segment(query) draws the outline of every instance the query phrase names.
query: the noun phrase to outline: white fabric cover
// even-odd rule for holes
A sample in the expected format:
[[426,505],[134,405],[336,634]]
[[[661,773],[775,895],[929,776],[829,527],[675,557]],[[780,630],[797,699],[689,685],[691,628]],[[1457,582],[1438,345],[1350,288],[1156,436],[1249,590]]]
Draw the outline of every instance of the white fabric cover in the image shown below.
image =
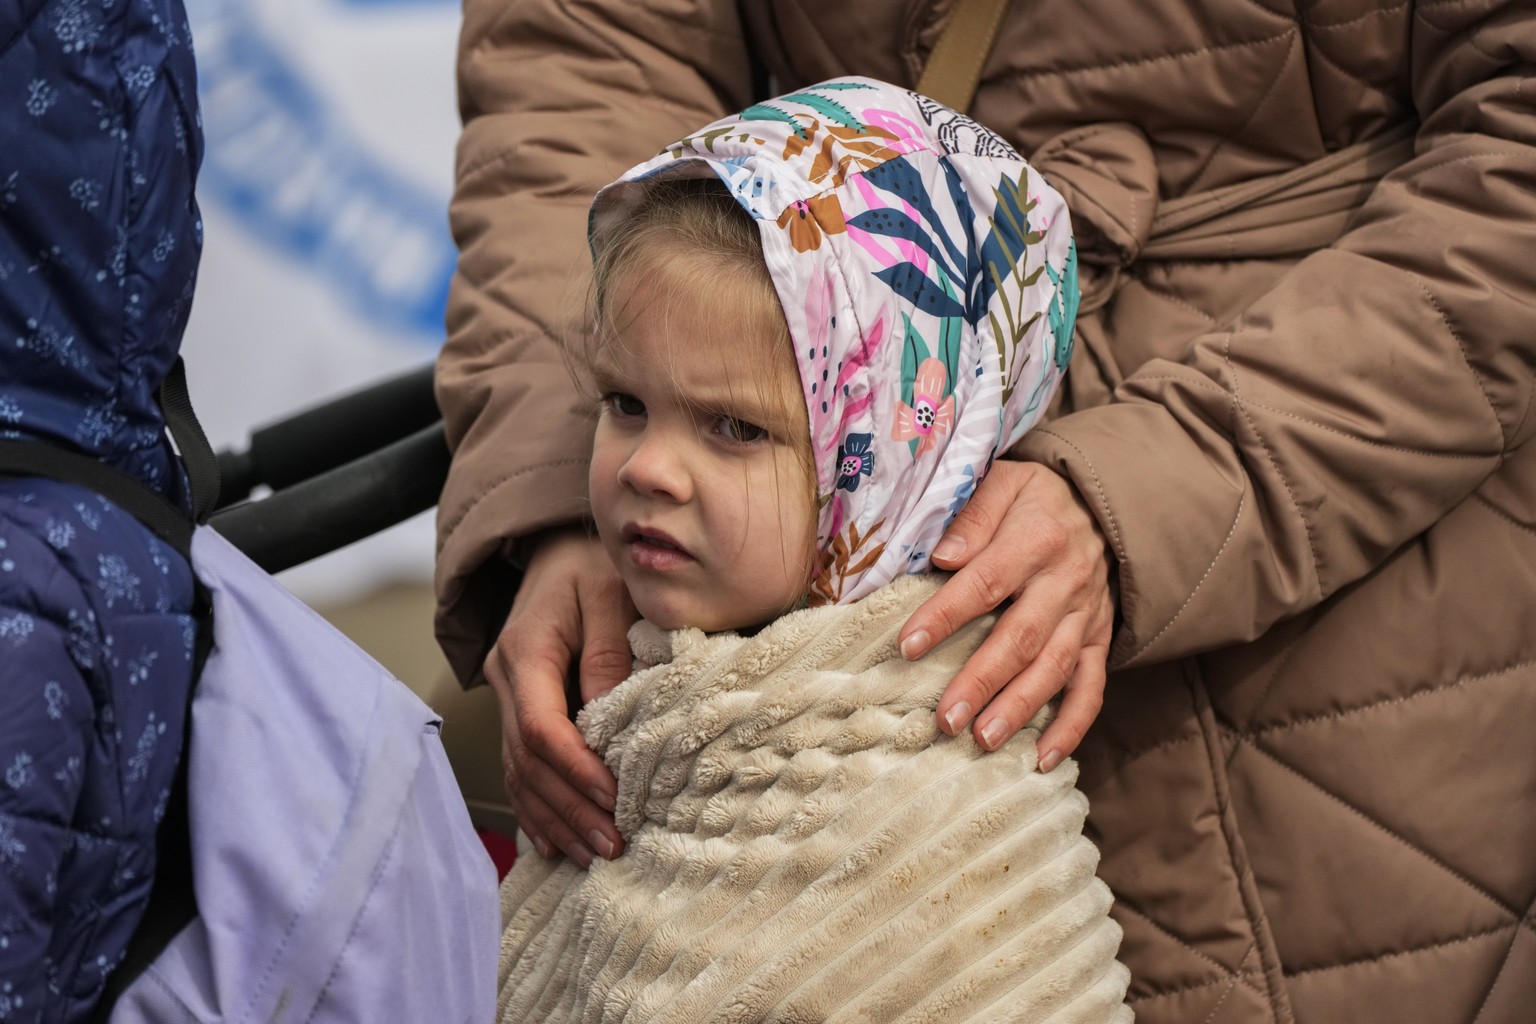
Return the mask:
[[936,729],[934,709],[945,684],[991,626],[980,621],[915,664],[897,655],[896,631],[939,578],[902,577],[859,603],[790,613],[750,638],[685,630],[662,634],[642,621],[630,637],[644,668],[583,711],[578,724],[618,777],[617,821],[629,844],[623,856],[583,872],[567,861],[544,862],[527,845],[501,888],[504,919],[498,1018],[501,1022],[934,1021],[1128,1022],[1133,1013],[1122,1003],[1130,975],[1115,959],[1121,929],[1107,916],[1112,894],[1094,875],[1099,853],[1081,832],[1087,808],[1070,759],[1046,776],[1035,771],[1039,719],[994,753],[985,753],[968,734],[947,738]]
[[440,719],[403,684],[209,527],[194,532],[192,564],[213,598],[214,644],[196,688],[189,741],[188,792],[193,882],[199,913],[126,990],[111,1014],[112,1024],[478,1024],[491,1015],[496,936],[495,869],[475,833],[439,739]]

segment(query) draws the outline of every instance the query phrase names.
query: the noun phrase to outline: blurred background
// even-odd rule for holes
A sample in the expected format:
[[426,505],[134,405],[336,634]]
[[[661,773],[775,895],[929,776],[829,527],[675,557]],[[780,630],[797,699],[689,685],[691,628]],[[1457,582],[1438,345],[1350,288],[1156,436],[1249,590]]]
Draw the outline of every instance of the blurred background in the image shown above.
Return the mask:
[[[454,0],[187,0],[197,58],[206,150],[197,190],[206,228],[204,253],[185,346],[192,397],[214,447],[243,446],[252,428],[330,396],[432,361],[441,342],[443,304],[455,256],[446,221],[457,127],[452,66],[460,12]],[[424,581],[431,568],[431,522],[427,515],[365,543],[283,575],[285,582],[307,599],[330,602],[354,597],[385,581]]]
[[[195,407],[216,449],[244,449],[252,430],[311,405],[432,362],[442,341],[444,300],[456,257],[446,220],[458,126],[453,62],[461,12],[456,0],[186,0],[197,58],[206,151],[197,189],[205,226],[205,250],[184,350]],[[432,512],[427,512],[381,534],[279,575],[279,579],[433,703],[457,699],[431,632]],[[483,743],[492,780],[499,777],[494,732]]]

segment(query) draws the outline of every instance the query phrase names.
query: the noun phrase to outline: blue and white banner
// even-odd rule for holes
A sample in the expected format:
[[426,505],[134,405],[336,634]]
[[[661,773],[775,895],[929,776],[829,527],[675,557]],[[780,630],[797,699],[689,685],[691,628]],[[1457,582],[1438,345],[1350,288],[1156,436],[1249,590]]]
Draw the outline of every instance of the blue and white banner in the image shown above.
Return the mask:
[[[457,129],[453,62],[460,16],[456,0],[187,0],[197,58],[206,152],[198,187],[205,226],[204,256],[185,347],[193,397],[215,447],[243,446],[251,430],[299,408],[429,362],[441,344],[443,304],[456,256],[446,224]],[[331,600],[382,576],[426,578],[432,552],[430,515],[369,542],[365,552],[344,552],[290,574],[285,580],[310,599]]]

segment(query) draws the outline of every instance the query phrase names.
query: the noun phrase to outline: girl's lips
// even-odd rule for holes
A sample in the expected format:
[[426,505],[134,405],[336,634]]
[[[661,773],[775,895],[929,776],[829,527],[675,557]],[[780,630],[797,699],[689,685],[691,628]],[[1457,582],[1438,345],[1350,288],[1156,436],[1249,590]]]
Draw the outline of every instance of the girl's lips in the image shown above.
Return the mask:
[[631,523],[623,527],[621,538],[631,560],[637,567],[653,570],[668,570],[695,562],[694,558],[669,535],[662,531],[644,527]]

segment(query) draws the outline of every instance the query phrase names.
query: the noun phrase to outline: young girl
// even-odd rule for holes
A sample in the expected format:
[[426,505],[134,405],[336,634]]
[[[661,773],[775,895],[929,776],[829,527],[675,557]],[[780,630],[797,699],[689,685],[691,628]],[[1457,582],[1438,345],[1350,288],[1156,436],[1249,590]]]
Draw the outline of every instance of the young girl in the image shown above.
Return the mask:
[[935,728],[937,696],[989,627],[976,622],[917,663],[899,657],[896,631],[936,586],[927,553],[995,458],[1043,414],[1067,359],[1076,301],[1072,241],[1063,202],[1003,143],[973,122],[904,90],[865,79],[841,79],[755,106],[681,141],[599,194],[592,217],[597,329],[582,364],[601,399],[589,479],[596,527],[643,618],[630,633],[638,671],[582,712],[578,725],[618,778],[617,819],[627,851],[584,872],[569,862],[522,856],[504,884],[501,1021],[1129,1020],[1108,889],[1093,876],[1098,854],[1081,832],[1086,808],[1071,761],[1044,775],[1035,769],[1039,721],[993,753]]

